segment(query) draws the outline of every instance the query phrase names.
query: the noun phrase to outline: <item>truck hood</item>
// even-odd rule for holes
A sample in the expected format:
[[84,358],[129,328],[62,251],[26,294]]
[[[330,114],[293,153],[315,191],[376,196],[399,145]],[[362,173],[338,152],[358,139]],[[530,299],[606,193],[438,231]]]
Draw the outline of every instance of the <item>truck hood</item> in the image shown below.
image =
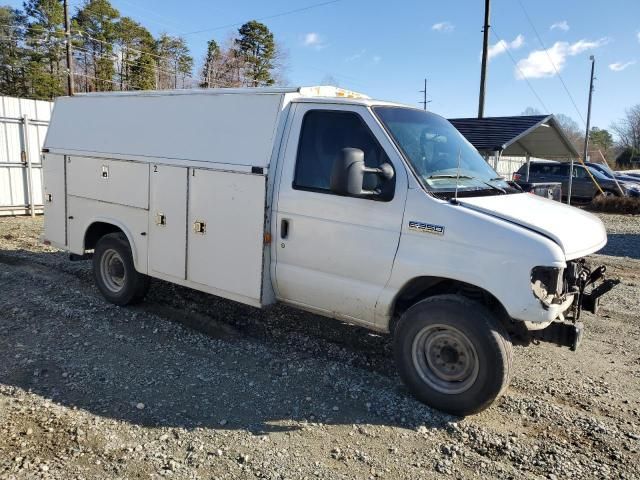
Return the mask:
[[463,206],[506,220],[535,231],[555,241],[562,249],[567,260],[578,258],[595,252],[601,249],[607,242],[606,230],[599,218],[583,210],[527,193],[458,199]]

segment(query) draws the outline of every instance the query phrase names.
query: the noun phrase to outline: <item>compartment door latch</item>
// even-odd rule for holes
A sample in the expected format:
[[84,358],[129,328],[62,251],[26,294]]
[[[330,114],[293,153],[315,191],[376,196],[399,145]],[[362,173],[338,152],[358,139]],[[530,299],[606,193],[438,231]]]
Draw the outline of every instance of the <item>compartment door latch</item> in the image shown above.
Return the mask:
[[193,224],[193,229],[194,233],[204,235],[206,232],[206,224],[204,221],[196,220]]

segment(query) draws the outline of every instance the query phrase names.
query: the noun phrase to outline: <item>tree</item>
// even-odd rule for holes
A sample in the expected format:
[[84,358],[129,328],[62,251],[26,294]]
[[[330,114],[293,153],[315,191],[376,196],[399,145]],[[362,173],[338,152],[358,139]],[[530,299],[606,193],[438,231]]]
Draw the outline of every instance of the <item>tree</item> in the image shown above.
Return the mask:
[[520,114],[523,116],[532,116],[543,115],[543,113],[539,110],[534,107],[529,106]]
[[187,85],[187,78],[190,78],[193,67],[193,59],[190,55],[188,47],[184,39],[179,37],[173,37],[163,33],[156,42],[156,46],[158,71],[158,88],[162,89],[185,88]]
[[223,61],[223,54],[217,42],[213,39],[208,41],[207,46],[207,51],[201,73],[201,80],[200,87],[205,88],[211,88],[219,86],[216,81],[222,73]]
[[25,37],[25,41],[28,48],[28,57],[26,69],[26,74],[32,96],[41,99],[51,99],[65,92],[66,68],[64,64],[64,17],[63,6],[60,0],[26,0],[24,6],[25,13],[27,17],[28,26]]
[[236,48],[244,63],[241,68],[242,83],[247,86],[267,86],[272,85],[276,82],[273,77],[274,60],[276,55],[276,48],[273,35],[270,31],[267,26],[259,22],[252,20],[241,26],[238,31],[240,37],[235,40]]
[[118,55],[120,90],[129,89],[137,90],[154,89],[156,81],[155,42],[150,32],[140,24],[128,17],[123,17],[117,22],[118,41],[119,50]]
[[[619,156],[616,161],[622,166],[627,166],[630,161],[635,158],[640,157],[640,103],[626,110],[623,118],[611,125],[611,129],[615,132],[618,138],[617,147],[622,151],[624,155]],[[624,160],[628,158],[628,163]]]
[[568,139],[570,140],[578,152],[582,152],[584,148],[584,134],[575,120],[568,116],[564,114],[560,113],[554,115]]
[[74,18],[76,28],[80,30],[82,38],[80,51],[87,54],[80,57],[80,62],[85,71],[86,90],[94,90],[98,91],[113,90],[117,82],[114,81],[117,57],[114,53],[114,43],[118,40],[119,30],[118,26],[119,12],[112,6],[108,0],[87,0]]
[[25,60],[26,54],[24,45],[24,41],[26,25],[26,17],[18,10],[5,5],[0,8],[0,94],[11,96],[23,96],[27,94],[27,86],[25,74]]
[[607,161],[611,161],[615,158],[612,149],[614,144],[612,135],[607,129],[600,129],[597,127],[593,127],[590,131],[589,135],[590,145],[590,153],[595,161],[599,161],[601,158],[598,152],[599,150]]

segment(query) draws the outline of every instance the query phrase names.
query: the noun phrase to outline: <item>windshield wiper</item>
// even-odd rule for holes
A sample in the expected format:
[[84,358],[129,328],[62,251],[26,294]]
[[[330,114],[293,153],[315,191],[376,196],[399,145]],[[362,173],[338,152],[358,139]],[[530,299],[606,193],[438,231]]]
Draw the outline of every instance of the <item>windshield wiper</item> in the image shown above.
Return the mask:
[[472,179],[476,177],[474,177],[466,175],[446,174],[441,174],[437,175],[432,175],[426,178],[430,179],[451,178],[457,178]]
[[[502,188],[497,186],[490,183],[488,182],[497,179],[490,179],[489,181],[485,181],[479,180],[483,183],[493,189],[505,194],[508,192]],[[501,179],[503,178],[498,178]]]

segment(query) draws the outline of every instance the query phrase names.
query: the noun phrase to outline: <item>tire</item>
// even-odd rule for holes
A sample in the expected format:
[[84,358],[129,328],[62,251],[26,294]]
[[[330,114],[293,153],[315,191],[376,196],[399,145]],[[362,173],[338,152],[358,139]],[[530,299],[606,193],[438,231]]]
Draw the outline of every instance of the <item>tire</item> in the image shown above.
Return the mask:
[[93,271],[95,283],[106,300],[117,305],[123,306],[139,302],[145,297],[149,287],[149,277],[137,272],[134,265],[130,245],[124,233],[112,233],[104,236],[97,242],[93,257]]
[[509,384],[512,368],[512,345],[508,334],[499,319],[483,305],[458,295],[438,295],[418,302],[406,311],[400,320],[395,331],[394,340],[395,357],[400,376],[412,393],[422,402],[444,412],[459,416],[464,416],[477,413],[489,407],[505,390]]

